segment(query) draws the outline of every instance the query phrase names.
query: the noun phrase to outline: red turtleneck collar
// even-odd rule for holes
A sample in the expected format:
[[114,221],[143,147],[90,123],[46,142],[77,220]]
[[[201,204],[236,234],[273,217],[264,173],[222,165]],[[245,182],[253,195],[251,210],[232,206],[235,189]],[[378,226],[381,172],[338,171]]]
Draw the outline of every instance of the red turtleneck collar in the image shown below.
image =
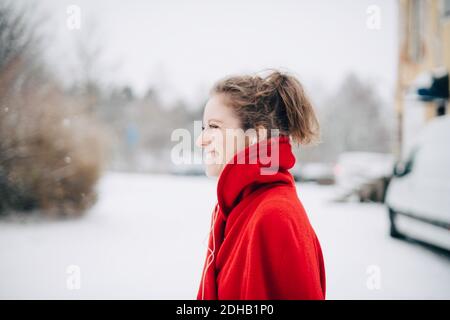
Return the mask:
[[234,158],[227,163],[220,174],[217,186],[217,191],[218,203],[226,221],[229,214],[232,210],[242,199],[261,187],[267,184],[295,184],[291,174],[287,171],[294,166],[296,160],[291,147],[289,136],[283,135],[279,136],[263,140],[246,148],[235,155]]

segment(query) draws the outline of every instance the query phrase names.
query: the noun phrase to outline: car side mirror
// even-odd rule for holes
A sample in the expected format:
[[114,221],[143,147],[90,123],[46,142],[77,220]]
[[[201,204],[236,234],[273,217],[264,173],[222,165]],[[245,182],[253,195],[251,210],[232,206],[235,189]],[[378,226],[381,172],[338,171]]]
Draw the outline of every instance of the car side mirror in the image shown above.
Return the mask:
[[395,164],[393,174],[396,177],[402,177],[408,174],[412,171],[412,161],[400,161]]

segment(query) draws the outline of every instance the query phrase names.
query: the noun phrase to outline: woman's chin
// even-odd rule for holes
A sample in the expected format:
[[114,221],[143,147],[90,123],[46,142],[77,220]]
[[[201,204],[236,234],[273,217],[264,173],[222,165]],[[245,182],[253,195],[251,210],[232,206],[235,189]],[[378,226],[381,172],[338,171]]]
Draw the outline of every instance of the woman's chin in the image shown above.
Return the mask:
[[218,177],[220,174],[222,167],[222,166],[217,164],[214,164],[210,165],[206,165],[206,169],[205,172],[207,177]]

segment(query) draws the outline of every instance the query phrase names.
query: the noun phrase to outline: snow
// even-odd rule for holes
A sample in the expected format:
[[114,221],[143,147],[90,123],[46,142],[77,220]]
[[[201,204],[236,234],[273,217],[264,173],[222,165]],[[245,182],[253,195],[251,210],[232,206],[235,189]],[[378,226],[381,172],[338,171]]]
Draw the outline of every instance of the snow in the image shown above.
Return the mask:
[[[186,177],[163,175],[129,174],[108,172],[99,183],[99,202],[81,219],[59,220],[39,219],[34,216],[24,219],[14,215],[0,220],[0,298],[39,299],[57,298],[62,299],[118,299],[195,299],[205,256],[211,213],[215,203],[215,180],[204,177]],[[322,245],[326,266],[328,299],[450,299],[450,264],[448,259],[418,246],[388,237],[388,222],[385,208],[381,204],[335,203],[330,201],[334,194],[334,187],[302,183],[297,185],[299,194]],[[73,265],[80,269],[80,288],[71,290],[67,283],[73,275],[69,273]]]

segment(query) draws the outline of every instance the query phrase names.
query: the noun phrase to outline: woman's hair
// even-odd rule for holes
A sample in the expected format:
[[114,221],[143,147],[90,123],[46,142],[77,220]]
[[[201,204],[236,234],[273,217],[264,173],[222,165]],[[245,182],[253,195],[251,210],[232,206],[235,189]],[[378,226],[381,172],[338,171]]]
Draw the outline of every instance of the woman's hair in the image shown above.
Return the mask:
[[294,142],[305,144],[313,143],[319,140],[319,124],[310,101],[306,95],[300,82],[293,76],[275,70],[264,77],[247,75],[233,76],[225,78],[217,82],[211,90],[211,94],[221,94],[225,99],[226,104],[234,109],[235,113],[241,122],[241,125],[244,130],[253,129],[264,127],[270,136],[270,129],[278,129],[279,133],[291,136]]

